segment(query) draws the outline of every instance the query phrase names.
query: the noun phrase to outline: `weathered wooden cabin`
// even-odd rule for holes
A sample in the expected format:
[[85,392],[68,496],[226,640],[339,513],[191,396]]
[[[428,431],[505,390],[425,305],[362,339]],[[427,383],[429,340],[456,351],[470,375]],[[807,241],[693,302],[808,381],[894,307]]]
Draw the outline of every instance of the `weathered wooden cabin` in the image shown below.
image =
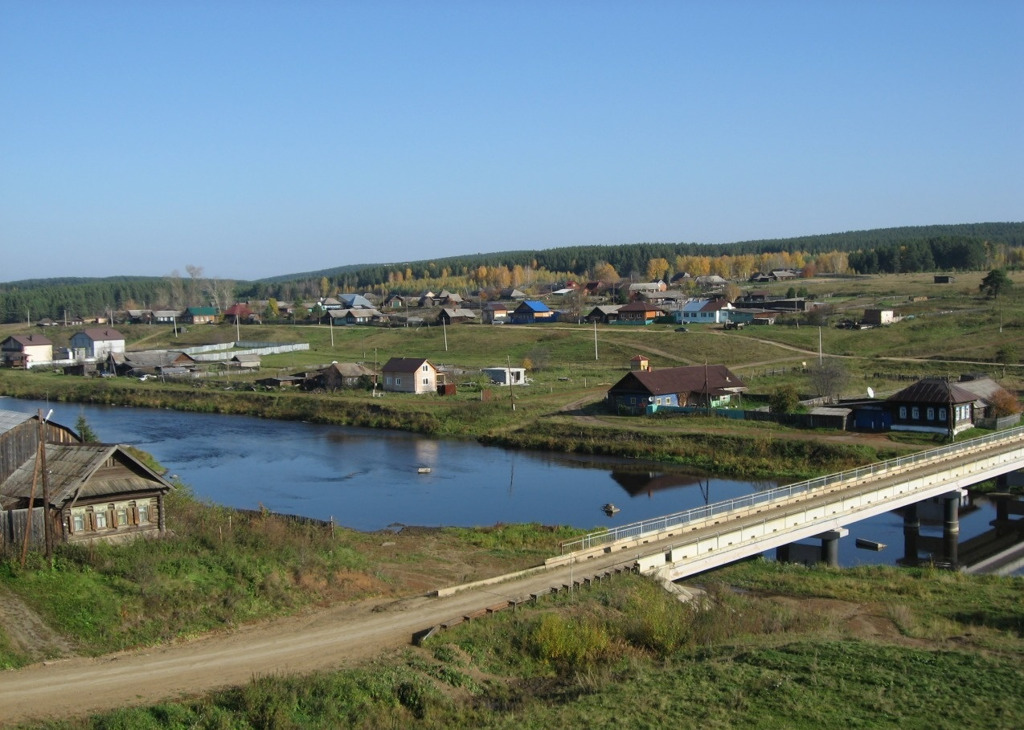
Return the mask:
[[[40,431],[39,426],[39,415],[4,410],[0,410],[0,485],[4,482],[16,469],[28,460],[34,459],[38,449]],[[81,439],[77,433],[68,427],[46,420],[43,424],[43,432],[44,440],[49,443],[68,444],[81,443]]]

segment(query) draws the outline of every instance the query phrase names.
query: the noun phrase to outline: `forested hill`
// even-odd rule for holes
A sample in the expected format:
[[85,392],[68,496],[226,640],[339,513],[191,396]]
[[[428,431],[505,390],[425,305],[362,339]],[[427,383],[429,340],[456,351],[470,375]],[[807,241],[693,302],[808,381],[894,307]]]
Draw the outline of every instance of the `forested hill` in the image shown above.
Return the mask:
[[1006,222],[903,227],[827,234],[780,239],[769,239],[721,244],[683,243],[641,243],[606,246],[574,246],[537,250],[525,250],[475,254],[418,261],[385,264],[351,265],[277,276],[260,280],[257,284],[270,284],[323,278],[350,281],[355,285],[364,286],[388,282],[388,271],[410,269],[414,279],[435,278],[440,271],[468,271],[482,266],[529,267],[580,275],[606,261],[624,276],[636,271],[643,275],[651,259],[662,258],[672,261],[678,256],[725,256],[800,251],[813,255],[832,251],[851,252],[889,248],[903,244],[938,239],[964,239],[1003,244],[1012,247],[1024,246],[1024,222]]
[[155,309],[214,304],[222,308],[239,299],[312,300],[329,293],[372,290],[411,291],[433,286],[458,288],[520,286],[519,276],[531,272],[535,283],[543,278],[617,276],[655,278],[690,269],[690,273],[707,273],[711,260],[715,260],[722,275],[740,279],[766,266],[814,266],[819,273],[982,270],[987,267],[1024,267],[1024,222],[905,227],[723,244],[673,243],[644,243],[609,246],[580,246],[457,256],[412,262],[342,266],[248,282],[203,279],[201,266],[188,266],[189,276],[147,277],[59,278],[0,283],[0,318],[3,322],[34,321],[47,317],[60,321],[65,316],[91,316],[130,308]]

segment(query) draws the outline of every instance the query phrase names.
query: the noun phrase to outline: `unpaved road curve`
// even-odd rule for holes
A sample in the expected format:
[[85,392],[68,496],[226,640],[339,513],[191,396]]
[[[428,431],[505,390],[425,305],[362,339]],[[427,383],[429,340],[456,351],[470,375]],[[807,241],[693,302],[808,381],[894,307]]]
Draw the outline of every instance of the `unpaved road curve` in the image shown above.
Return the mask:
[[[575,576],[566,568],[538,571],[522,578],[490,586],[462,591],[448,598],[423,597],[342,605],[321,611],[244,627],[229,633],[207,636],[190,642],[93,658],[76,658],[37,665],[0,674],[0,724],[15,723],[32,719],[73,717],[130,705],[150,704],[169,698],[196,694],[227,686],[244,684],[255,676],[294,674],[334,668],[379,654],[383,650],[409,644],[413,633],[481,609],[583,578],[582,566],[575,566]],[[587,575],[603,571],[611,566],[632,561],[620,553],[587,562]]]

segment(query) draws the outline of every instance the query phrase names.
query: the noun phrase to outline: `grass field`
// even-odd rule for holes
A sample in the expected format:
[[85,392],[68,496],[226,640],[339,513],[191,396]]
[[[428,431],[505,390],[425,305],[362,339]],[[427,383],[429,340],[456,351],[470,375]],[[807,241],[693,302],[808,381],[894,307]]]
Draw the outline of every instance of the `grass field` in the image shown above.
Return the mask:
[[932,571],[877,567],[846,570],[812,569],[754,561],[717,571],[704,577],[705,601],[683,605],[653,582],[632,575],[445,631],[419,648],[409,647],[353,669],[304,677],[259,677],[245,686],[186,701],[120,711],[86,721],[60,723],[51,727],[257,728],[340,727],[511,728],[587,727],[778,728],[865,727],[1016,728],[1024,724],[1024,626],[1019,604],[1020,579],[998,579]]

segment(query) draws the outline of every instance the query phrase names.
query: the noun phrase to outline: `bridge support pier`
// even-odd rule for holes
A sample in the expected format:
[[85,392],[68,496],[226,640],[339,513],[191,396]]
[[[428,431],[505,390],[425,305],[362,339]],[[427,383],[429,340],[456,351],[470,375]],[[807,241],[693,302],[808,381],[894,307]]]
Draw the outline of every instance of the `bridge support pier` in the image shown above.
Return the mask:
[[821,541],[820,547],[798,543],[790,543],[776,547],[776,561],[781,562],[792,562],[810,565],[817,563],[824,563],[831,567],[838,567],[839,563],[838,553],[839,539],[848,535],[849,531],[843,527],[813,535],[811,539],[817,539]]
[[904,553],[903,562],[912,565],[916,565],[919,559],[919,547],[920,525],[918,510],[918,503],[913,503],[902,508],[903,517]]
[[959,521],[959,511],[961,492],[957,491],[943,497],[944,516],[943,531],[943,551],[951,566],[955,568],[958,563]]
[[849,535],[849,531],[844,528],[838,528],[833,530],[825,532],[814,537],[821,540],[821,561],[830,567],[839,567],[839,539]]

